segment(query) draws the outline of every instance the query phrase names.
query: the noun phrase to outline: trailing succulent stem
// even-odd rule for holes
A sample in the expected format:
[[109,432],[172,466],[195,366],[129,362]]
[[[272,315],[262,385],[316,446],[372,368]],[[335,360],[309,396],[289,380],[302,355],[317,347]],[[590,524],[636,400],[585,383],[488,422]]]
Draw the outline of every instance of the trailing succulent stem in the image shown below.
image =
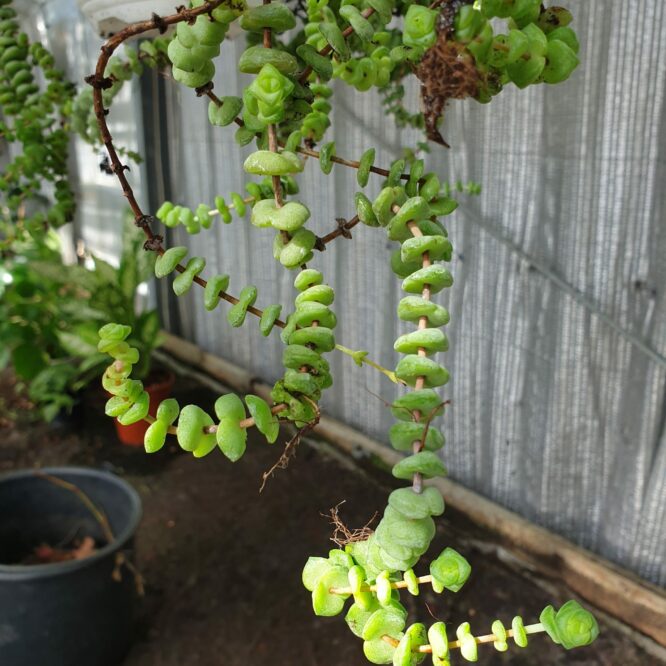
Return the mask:
[[139,362],[139,352],[125,341],[132,331],[129,327],[116,324],[108,324],[100,329],[99,351],[110,355],[114,360],[104,373],[102,382],[104,388],[111,396],[105,407],[107,415],[117,418],[122,425],[129,425],[145,419],[151,424],[145,435],[145,448],[150,453],[158,452],[164,445],[167,434],[176,435],[179,445],[197,458],[204,457],[217,447],[234,463],[245,453],[248,427],[256,426],[269,443],[274,443],[279,433],[279,426],[276,415],[283,411],[283,406],[270,407],[261,397],[251,395],[245,396],[245,404],[234,394],[221,396],[215,403],[216,422],[204,411],[196,405],[187,405],[181,409],[175,399],[167,399],[161,403],[154,418],[149,415],[149,397],[141,381],[131,379],[132,367]]
[[0,251],[12,250],[14,244],[33,238],[37,240],[43,239],[49,227],[57,228],[72,220],[75,209],[74,195],[67,180],[68,134],[74,88],[65,78],[63,72],[56,67],[52,54],[39,42],[30,42],[27,33],[21,32],[11,0],[0,0],[0,109],[2,113],[0,135],[7,143],[17,146],[17,154],[4,168],[0,178],[0,195],[2,202],[0,213]]
[[[223,300],[231,304],[226,317],[231,328],[244,325],[248,313],[259,318],[260,332],[267,337],[276,326],[282,331],[284,375],[271,390],[272,405],[256,396],[223,395],[215,403],[215,419],[194,404],[181,408],[173,399],[163,402],[151,418],[143,385],[129,376],[139,354],[125,342],[130,329],[112,324],[100,329],[100,348],[114,359],[104,375],[103,385],[111,395],[106,412],[126,424],[143,419],[151,423],[144,441],[148,452],[158,451],[172,434],[183,449],[201,458],[218,446],[232,462],[244,455],[248,427],[256,427],[270,443],[276,441],[281,421],[290,421],[305,433],[318,423],[320,397],[333,381],[326,355],[336,349],[410,389],[390,405],[396,421],[388,433],[392,447],[409,454],[393,468],[393,476],[410,484],[393,492],[375,532],[363,527],[325,557],[310,557],[303,571],[303,583],[311,593],[316,615],[338,615],[352,597],[345,619],[372,663],[413,666],[429,655],[435,665],[449,664],[455,649],[468,661],[477,661],[477,646],[491,642],[498,651],[508,650],[508,639],[525,648],[530,634],[544,633],[567,649],[589,644],[599,632],[593,616],[572,600],[557,611],[549,605],[536,623],[525,626],[517,615],[508,629],[497,619],[490,635],[474,636],[468,623],[459,624],[451,641],[444,623],[409,625],[399,592],[418,595],[420,585],[430,585],[436,593],[460,591],[472,571],[463,555],[446,547],[421,576],[414,572],[436,533],[435,520],[446,508],[439,491],[424,481],[447,473],[439,454],[445,437],[433,423],[447,404],[436,390],[449,380],[449,373],[433,356],[448,349],[448,340],[441,328],[449,322],[449,312],[433,298],[454,283],[447,266],[454,252],[442,219],[456,211],[454,192],[479,193],[478,185],[448,184],[425,169],[424,160],[399,158],[385,168],[375,165],[376,150],[369,146],[356,161],[337,154],[335,141],[321,143],[331,122],[334,77],[362,92],[375,87],[393,104],[404,77],[414,72],[422,87],[422,115],[397,118],[424,128],[429,139],[444,144],[438,129],[447,100],[470,97],[486,103],[507,84],[561,83],[577,67],[578,44],[567,9],[543,7],[539,0],[491,0],[424,3],[389,0],[304,0],[297,15],[286,3],[268,0],[249,9],[243,0],[196,0],[170,17],[153,17],[119,32],[103,46],[95,74],[89,78],[100,139],[109,151],[110,164],[147,239],[145,248],[158,254],[154,272],[159,279],[174,275],[172,289],[180,297],[195,284],[203,288],[204,307],[213,312]],[[106,123],[107,106],[127,71],[139,68],[143,52],[157,65],[168,58],[174,79],[208,100],[208,121],[216,127],[234,126],[239,145],[257,144],[242,166],[250,178],[243,194],[236,192],[192,208],[165,201],[152,218],[139,207]],[[382,229],[396,245],[389,262],[404,291],[396,316],[413,327],[395,341],[394,348],[402,357],[392,372],[335,341],[336,316],[331,308],[335,294],[319,270],[307,266],[338,237],[349,239],[356,225]],[[246,284],[235,297],[228,292],[231,277],[223,272],[204,279],[205,257],[189,257],[186,246],[166,248],[152,227],[158,223],[197,235],[234,216],[273,236],[273,258],[294,275],[294,306],[283,320],[279,303],[259,310],[257,288]],[[297,178],[306,166],[305,158],[315,158],[326,175],[336,166],[354,169],[359,189],[354,198],[352,215],[321,237],[310,228],[312,210],[298,198]],[[238,61],[239,72],[255,75],[240,97],[214,94],[215,59],[233,21],[247,32],[248,46]],[[174,37],[131,55],[125,70],[112,54],[127,38],[176,25]],[[490,19],[507,19],[507,34],[495,34]],[[383,179],[377,194],[366,191],[372,175]],[[276,468],[294,452],[291,441]],[[294,33],[299,18],[303,30]]]

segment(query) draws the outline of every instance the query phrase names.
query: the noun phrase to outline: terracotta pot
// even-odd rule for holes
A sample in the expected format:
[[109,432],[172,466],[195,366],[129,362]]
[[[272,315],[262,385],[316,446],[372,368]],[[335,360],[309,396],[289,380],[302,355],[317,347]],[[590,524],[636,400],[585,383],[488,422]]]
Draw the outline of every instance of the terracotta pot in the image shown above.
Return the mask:
[[[149,414],[154,417],[158,407],[161,402],[170,396],[175,382],[175,376],[170,370],[159,371],[159,375],[155,381],[150,381],[150,376],[144,387],[145,391],[149,393],[150,399]],[[114,419],[117,435],[119,439],[123,444],[131,446],[142,446],[144,442],[144,435],[149,426],[147,422],[143,420],[128,426],[120,424],[117,419]]]

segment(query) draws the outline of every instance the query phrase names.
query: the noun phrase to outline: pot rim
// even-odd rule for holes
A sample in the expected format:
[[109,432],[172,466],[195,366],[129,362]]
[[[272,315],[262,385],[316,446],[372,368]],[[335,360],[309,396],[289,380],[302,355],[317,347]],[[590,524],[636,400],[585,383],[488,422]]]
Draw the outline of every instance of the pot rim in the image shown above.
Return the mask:
[[54,476],[64,475],[83,477],[95,477],[120,488],[128,497],[130,501],[130,514],[128,523],[121,533],[115,536],[114,541],[102,547],[92,555],[83,559],[44,564],[30,565],[15,565],[0,564],[0,580],[5,581],[27,580],[57,576],[72,572],[92,565],[122,549],[135,534],[142,516],[142,505],[140,497],[136,490],[126,481],[113,473],[93,468],[74,466],[61,466],[55,467],[37,468],[22,470],[0,474],[0,483],[28,478],[39,478],[36,473],[44,473]]
[[169,368],[162,366],[161,369],[165,374],[165,378],[161,381],[151,383],[144,386],[144,389],[148,392],[155,392],[163,389],[167,389],[171,390],[175,384],[175,373]]

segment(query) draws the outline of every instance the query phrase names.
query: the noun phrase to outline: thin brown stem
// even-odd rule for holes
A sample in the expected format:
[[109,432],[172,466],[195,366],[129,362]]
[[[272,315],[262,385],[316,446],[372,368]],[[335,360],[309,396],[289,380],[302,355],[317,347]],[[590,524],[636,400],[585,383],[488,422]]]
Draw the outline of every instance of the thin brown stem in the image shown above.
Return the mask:
[[280,457],[274,465],[262,475],[262,481],[259,492],[263,492],[267,482],[278,469],[286,469],[294,456],[302,438],[314,429],[318,424],[320,420],[320,410],[318,405],[308,397],[304,395],[303,399],[310,403],[315,413],[314,418],[309,422],[302,425],[291,439],[286,444]]
[[[224,0],[210,0],[195,8],[189,9],[183,6],[178,9],[177,13],[164,17],[154,14],[150,20],[135,23],[118,32],[108,40],[101,48],[101,53],[96,65],[95,73],[85,79],[93,88],[93,104],[102,139],[108,151],[114,172],[119,180],[129,204],[137,221],[142,219],[144,215],[125,176],[125,166],[121,163],[114,145],[106,120],[106,112],[104,108],[102,91],[110,86],[111,82],[105,75],[106,67],[110,58],[118,47],[131,38],[152,30],[166,31],[169,26],[184,21],[194,21],[199,15],[207,13],[221,4]],[[143,226],[149,240],[153,239],[154,235],[148,226]]]
[[[208,12],[221,4],[224,0],[212,0],[194,9],[180,8],[176,14],[165,17],[154,16],[151,20],[137,23],[129,26],[112,37],[101,48],[101,53],[96,66],[95,74],[86,79],[93,88],[93,99],[94,109],[101,135],[117,177],[134,215],[137,225],[143,229],[147,239],[146,248],[163,255],[165,251],[162,245],[162,238],[154,234],[150,225],[150,217],[144,214],[125,175],[125,167],[121,162],[113,143],[113,139],[107,124],[106,113],[103,104],[102,92],[105,87],[104,74],[108,61],[118,47],[129,38],[151,30],[157,30],[184,21],[192,21],[198,16]],[[238,299],[224,291],[219,291],[220,298],[232,304],[239,303]],[[263,311],[250,305],[247,311],[258,317],[263,316]],[[208,281],[196,275],[194,282],[205,288]],[[206,93],[216,103],[222,105],[221,101],[210,90]],[[182,273],[186,268],[179,263],[174,270]],[[286,323],[278,319],[274,324],[283,329]]]
[[[360,169],[360,162],[343,158],[336,156],[331,156],[330,160],[334,163],[356,169]],[[316,159],[320,159],[320,152],[314,150],[309,148],[299,146],[296,150],[298,152]],[[390,175],[389,170],[379,167],[372,166],[369,170],[373,173],[387,177]],[[409,180],[410,176],[406,173],[404,173],[400,175],[400,180]],[[425,179],[421,178],[419,183],[425,182]]]
[[[169,26],[184,21],[194,21],[199,15],[207,13],[221,4],[225,0],[211,0],[196,8],[190,9],[181,7],[176,14],[164,17],[154,15],[152,19],[130,25],[109,39],[101,48],[101,52],[96,65],[95,73],[85,80],[93,87],[93,105],[101,136],[112,164],[112,169],[121,184],[122,190],[132,210],[137,225],[143,229],[147,239],[146,248],[163,255],[165,251],[162,245],[162,238],[153,233],[150,223],[151,217],[144,214],[125,175],[126,166],[122,164],[116,151],[106,118],[107,112],[104,108],[102,92],[108,85],[104,74],[110,57],[127,39],[152,30],[164,31]],[[221,290],[220,298],[233,304],[238,303],[238,299]],[[247,311],[258,317],[262,317],[263,311],[251,306]],[[198,276],[193,279],[198,285],[205,287],[208,282]],[[274,324],[281,328],[285,328],[285,322],[278,320]],[[179,264],[175,270],[181,273],[185,271],[185,267]],[[208,91],[217,103],[222,103],[212,92]]]
[[348,221],[338,225],[336,229],[325,236],[319,238],[316,248],[321,250],[318,246],[324,246],[330,242],[341,236],[351,238],[351,235],[347,233],[360,222],[359,216],[355,216]]

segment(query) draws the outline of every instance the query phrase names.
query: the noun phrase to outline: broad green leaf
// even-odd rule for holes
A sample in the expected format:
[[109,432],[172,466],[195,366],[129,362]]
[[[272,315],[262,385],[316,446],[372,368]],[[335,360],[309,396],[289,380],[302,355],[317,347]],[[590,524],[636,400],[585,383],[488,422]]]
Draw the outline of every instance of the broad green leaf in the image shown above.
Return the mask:
[[65,362],[49,364],[33,378],[30,385],[29,393],[31,398],[37,401],[65,392],[70,379],[76,374],[76,367],[69,363]]
[[138,336],[142,342],[141,346],[145,349],[150,350],[157,346],[159,341],[159,334],[161,326],[159,315],[156,309],[142,313],[138,319],[137,324]]
[[345,620],[350,629],[357,637],[362,638],[365,625],[374,612],[379,608],[378,603],[373,599],[374,603],[371,604],[367,610],[357,603],[351,605],[345,617]]
[[107,262],[99,257],[93,256],[95,268],[95,273],[98,285],[111,285],[117,288],[118,284],[118,273],[117,269]]
[[344,606],[345,600],[349,595],[332,594],[329,590],[332,588],[341,588],[348,587],[348,583],[347,570],[341,567],[333,566],[323,573],[318,580],[312,595],[313,608],[316,615],[330,617],[338,614],[343,610]]
[[[108,319],[108,314],[102,310],[92,307],[84,300],[79,300],[74,299],[62,302],[59,305],[62,312],[70,316],[70,320],[93,320],[98,322]],[[98,323],[95,327],[97,329]]]
[[48,361],[47,357],[42,351],[31,344],[22,344],[14,349],[11,354],[13,367],[17,375],[23,379],[30,380],[34,378],[41,370],[45,368]]
[[75,333],[72,333],[64,331],[58,331],[56,334],[63,349],[70,355],[78,357],[87,357],[94,354],[98,354],[96,344],[91,344]]
[[136,264],[131,261],[121,263],[118,272],[118,279],[119,287],[123,295],[128,301],[132,300],[139,284]]
[[0,348],[0,370],[2,370],[6,367],[9,362],[11,358],[11,353],[9,348],[4,347]]
[[327,558],[320,557],[309,557],[304,567],[302,574],[302,581],[305,588],[309,591],[314,591],[316,585],[321,575],[331,567],[331,565]]
[[42,277],[57,284],[76,285],[90,291],[94,289],[97,283],[96,277],[93,271],[88,270],[82,266],[76,265],[63,265],[55,262],[39,261],[34,261],[29,264],[30,269]]
[[56,417],[61,410],[61,406],[57,402],[53,402],[44,405],[41,409],[41,413],[44,420],[49,423]]
[[[365,641],[363,645],[363,651],[366,658],[373,664],[391,664],[393,661],[393,657],[395,650],[395,648],[381,638],[370,641]],[[401,639],[403,635],[393,637],[397,639]]]

